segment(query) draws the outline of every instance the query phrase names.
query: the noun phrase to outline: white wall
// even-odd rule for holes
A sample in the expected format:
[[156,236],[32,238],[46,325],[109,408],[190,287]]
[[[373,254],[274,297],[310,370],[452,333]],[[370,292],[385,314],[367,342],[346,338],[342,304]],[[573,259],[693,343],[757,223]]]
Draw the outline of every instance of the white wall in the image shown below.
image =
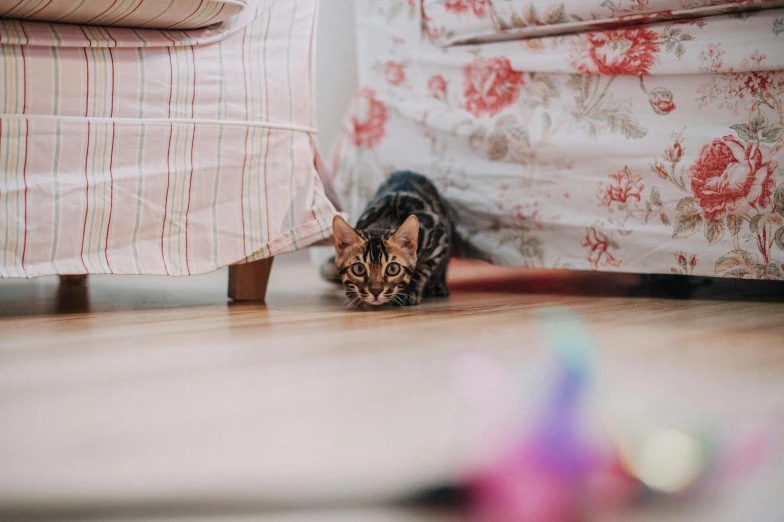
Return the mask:
[[[322,154],[330,165],[331,152],[342,126],[344,116],[356,89],[356,72],[353,0],[321,0],[316,32],[315,74],[316,78],[316,113],[319,132],[318,141]],[[310,249],[311,263],[320,264],[335,252],[332,247],[315,247]]]
[[331,152],[343,121],[343,117],[356,89],[356,73],[353,0],[321,0],[316,35],[316,109],[319,131],[319,142],[322,153],[327,157]]

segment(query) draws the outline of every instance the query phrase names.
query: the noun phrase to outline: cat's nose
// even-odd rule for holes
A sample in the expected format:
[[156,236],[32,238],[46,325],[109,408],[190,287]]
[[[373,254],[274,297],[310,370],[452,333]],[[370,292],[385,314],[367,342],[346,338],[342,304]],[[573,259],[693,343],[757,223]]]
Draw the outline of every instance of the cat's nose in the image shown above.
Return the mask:
[[370,286],[369,289],[370,293],[375,297],[378,297],[381,292],[382,292],[383,288],[382,286]]

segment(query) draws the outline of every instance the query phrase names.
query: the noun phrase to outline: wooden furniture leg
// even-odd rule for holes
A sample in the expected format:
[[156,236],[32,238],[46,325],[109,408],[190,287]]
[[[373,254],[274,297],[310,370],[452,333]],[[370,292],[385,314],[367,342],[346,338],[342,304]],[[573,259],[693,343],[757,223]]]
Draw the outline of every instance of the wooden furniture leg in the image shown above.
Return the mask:
[[77,274],[73,275],[59,275],[59,281],[61,286],[81,286],[85,285],[88,278],[88,274]]
[[269,278],[272,266],[273,258],[268,258],[243,264],[231,265],[229,268],[229,283],[228,294],[229,298],[235,301],[249,301],[264,302]]

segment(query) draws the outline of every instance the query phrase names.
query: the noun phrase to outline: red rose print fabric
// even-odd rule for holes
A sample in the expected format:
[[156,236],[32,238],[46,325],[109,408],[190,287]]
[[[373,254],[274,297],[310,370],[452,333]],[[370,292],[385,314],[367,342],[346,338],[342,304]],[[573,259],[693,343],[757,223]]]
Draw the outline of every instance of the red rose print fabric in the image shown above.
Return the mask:
[[466,102],[466,110],[478,117],[483,114],[494,115],[517,99],[520,93],[520,88],[524,82],[522,73],[512,69],[509,59],[502,57],[485,58],[479,57],[464,68],[465,85],[464,94]]
[[404,67],[401,63],[391,60],[386,63],[385,68],[385,78],[389,84],[396,86],[401,85],[404,81],[406,76]]
[[431,77],[428,83],[428,87],[430,95],[434,98],[438,99],[442,99],[446,95],[447,87],[447,81],[442,75],[436,75]]
[[449,0],[444,3],[444,9],[448,12],[457,14],[470,13],[479,18],[483,18],[488,16],[488,11],[490,7],[490,0]]
[[649,97],[649,102],[652,108],[657,114],[664,115],[669,113],[676,108],[673,98],[672,92],[667,89],[658,88],[650,92]]
[[623,171],[609,175],[612,181],[599,189],[598,196],[602,205],[611,208],[613,203],[626,203],[631,199],[640,202],[644,186],[642,183],[642,176],[633,174],[628,167],[624,167]]
[[434,43],[444,46],[473,42],[492,41],[502,38],[526,38],[579,33],[592,30],[609,30],[635,27],[645,23],[664,22],[705,24],[699,18],[730,13],[743,12],[754,7],[774,7],[783,3],[777,0],[655,0],[619,0],[422,0],[422,12],[428,21],[428,33]]
[[578,59],[575,64],[575,68],[581,72],[593,74],[620,75],[643,75],[648,74],[655,63],[659,52],[659,37],[657,33],[647,28],[636,28],[607,31],[587,34],[582,45],[582,49],[578,54]]
[[724,136],[702,147],[696,160],[690,168],[689,173],[691,190],[698,200],[707,221],[711,221],[731,215],[736,216],[748,215],[753,209],[763,209],[769,206],[776,184],[774,173],[779,164],[771,159],[771,148],[756,141],[745,142],[733,136]]
[[[469,247],[466,252],[493,263],[534,268],[562,268],[784,280],[784,52],[784,8],[677,19],[683,9],[708,9],[707,2],[636,1],[611,2],[617,12],[608,12],[610,3],[492,0],[487,3],[391,0],[389,7],[360,0],[360,88],[340,147],[335,152],[333,182],[343,208],[356,218],[379,184],[394,170],[409,169],[430,177],[456,212],[458,232]],[[552,37],[515,39],[511,27],[501,40],[451,46],[461,27],[511,23],[514,8],[521,29],[571,24],[573,12],[612,18],[631,25],[608,26]],[[671,9],[671,20],[650,9]],[[447,43],[433,40],[434,29]]]
[[620,261],[614,257],[610,251],[611,245],[614,243],[606,235],[598,230],[596,226],[591,226],[585,230],[585,236],[579,245],[588,248],[588,261],[592,269],[597,269],[603,266],[609,266],[616,267],[620,265]]
[[372,148],[378,144],[385,135],[385,127],[387,120],[387,111],[385,105],[380,101],[376,97],[375,91],[367,88],[359,89],[355,103],[354,115],[351,117],[353,142],[356,146],[366,148]]

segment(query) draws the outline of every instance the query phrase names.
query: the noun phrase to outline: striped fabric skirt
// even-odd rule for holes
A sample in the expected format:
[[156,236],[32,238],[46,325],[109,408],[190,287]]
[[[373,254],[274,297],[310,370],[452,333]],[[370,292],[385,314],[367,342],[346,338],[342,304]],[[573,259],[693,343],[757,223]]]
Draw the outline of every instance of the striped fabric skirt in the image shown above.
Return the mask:
[[[64,24],[0,18],[0,277],[32,277],[53,274],[97,273],[183,275],[207,272],[233,263],[278,255],[310,244],[328,236],[335,209],[327,197],[316,163],[312,73],[312,40],[317,0],[247,0],[226,20],[203,29],[179,30]],[[175,25],[184,23],[182,17],[174,16]]]

